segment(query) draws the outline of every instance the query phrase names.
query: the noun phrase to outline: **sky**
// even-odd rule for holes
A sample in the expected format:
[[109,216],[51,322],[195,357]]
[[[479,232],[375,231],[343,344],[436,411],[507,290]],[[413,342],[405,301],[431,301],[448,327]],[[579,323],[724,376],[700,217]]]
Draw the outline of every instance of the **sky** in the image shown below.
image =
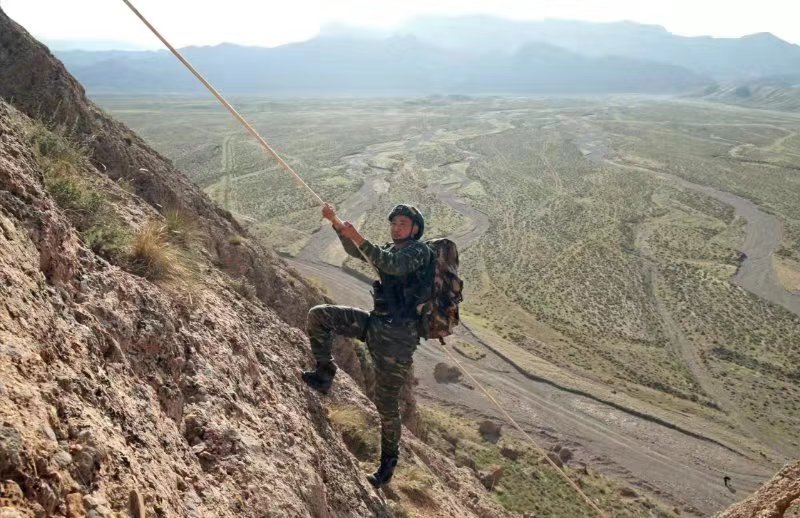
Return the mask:
[[[800,0],[761,0],[757,1],[715,0],[358,0],[227,0],[214,2],[206,0],[130,0],[175,46],[210,45],[226,42],[269,47],[312,38],[324,24],[333,23],[388,29],[416,16],[429,14],[450,15],[485,14],[520,20],[555,18],[603,22],[626,20],[663,26],[671,32],[686,36],[709,35],[717,37],[735,37],[758,32],[770,32],[792,43],[800,44]],[[160,44],[120,0],[0,0],[0,7],[36,37],[45,41],[96,40],[103,46],[161,49]]]

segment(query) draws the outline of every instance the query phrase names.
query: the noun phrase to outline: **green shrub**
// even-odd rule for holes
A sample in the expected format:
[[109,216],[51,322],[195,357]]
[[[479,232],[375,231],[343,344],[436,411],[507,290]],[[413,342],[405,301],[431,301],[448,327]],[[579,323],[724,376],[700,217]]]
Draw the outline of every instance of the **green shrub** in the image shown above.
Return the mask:
[[65,211],[79,231],[83,231],[92,226],[95,220],[98,219],[104,208],[104,201],[101,195],[92,188],[78,176],[68,174],[63,172],[50,172],[45,181],[46,188],[58,205]]
[[89,228],[83,235],[86,245],[91,248],[94,252],[110,260],[115,263],[119,263],[125,257],[131,241],[131,236],[128,229],[111,220],[110,222],[98,223]]
[[50,130],[41,124],[36,124],[30,129],[29,138],[39,159],[43,159],[54,163],[63,162],[71,164],[76,169],[81,169],[87,162],[85,148],[78,143],[73,141],[63,134],[63,130],[57,128]]

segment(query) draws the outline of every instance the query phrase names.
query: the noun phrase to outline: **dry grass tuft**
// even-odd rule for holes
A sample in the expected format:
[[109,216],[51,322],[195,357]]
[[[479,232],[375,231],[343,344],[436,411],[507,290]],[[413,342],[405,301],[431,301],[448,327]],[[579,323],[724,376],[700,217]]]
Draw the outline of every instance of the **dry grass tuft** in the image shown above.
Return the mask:
[[170,241],[188,249],[200,240],[201,235],[199,229],[189,213],[179,208],[170,208],[164,212],[164,222]]
[[129,267],[132,272],[152,281],[173,279],[178,276],[181,270],[178,254],[169,242],[169,232],[166,224],[156,221],[149,221],[135,233],[131,242],[129,254]]
[[378,434],[379,426],[375,423],[370,423],[367,415],[357,407],[349,405],[336,405],[329,410],[329,418],[333,425],[342,434],[342,438],[349,451],[361,461],[373,460],[378,457],[379,447],[379,438]]
[[246,240],[244,237],[238,234],[230,234],[232,235],[228,236],[228,240],[229,244],[237,246],[244,244]]
[[394,482],[398,489],[407,496],[410,500],[416,504],[428,507],[436,503],[431,489],[436,481],[429,473],[417,466],[411,465],[400,465],[396,474]]

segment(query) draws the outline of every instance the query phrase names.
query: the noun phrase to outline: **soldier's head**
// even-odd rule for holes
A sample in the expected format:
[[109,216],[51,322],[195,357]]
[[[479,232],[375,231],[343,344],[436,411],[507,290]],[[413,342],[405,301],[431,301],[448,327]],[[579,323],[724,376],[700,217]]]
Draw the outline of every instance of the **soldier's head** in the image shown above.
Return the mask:
[[393,242],[402,242],[411,239],[418,239],[423,235],[424,229],[424,219],[421,213],[413,205],[403,204],[399,204],[388,214],[388,219],[390,223],[390,231]]

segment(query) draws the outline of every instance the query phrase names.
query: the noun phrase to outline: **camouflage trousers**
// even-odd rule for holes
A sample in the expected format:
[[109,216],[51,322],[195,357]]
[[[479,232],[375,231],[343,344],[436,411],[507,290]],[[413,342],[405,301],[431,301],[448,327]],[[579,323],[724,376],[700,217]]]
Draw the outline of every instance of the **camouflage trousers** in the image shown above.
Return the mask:
[[381,450],[384,455],[397,455],[399,451],[399,443],[401,435],[401,419],[399,407],[399,394],[412,363],[412,356],[419,342],[419,337],[415,322],[393,322],[386,317],[374,316],[362,309],[346,306],[320,305],[312,308],[308,313],[307,330],[313,354],[318,363],[324,364],[332,361],[331,349],[335,334],[365,341],[375,370],[375,402],[381,421]]

